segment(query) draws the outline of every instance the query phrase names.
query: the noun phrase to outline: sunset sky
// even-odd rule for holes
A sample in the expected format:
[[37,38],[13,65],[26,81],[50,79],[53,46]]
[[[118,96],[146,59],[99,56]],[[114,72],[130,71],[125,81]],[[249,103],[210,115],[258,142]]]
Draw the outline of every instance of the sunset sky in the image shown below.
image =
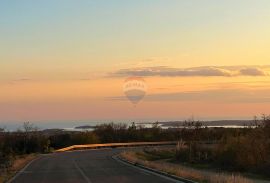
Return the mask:
[[[135,1],[121,0],[56,0],[39,1],[35,0],[0,1],[0,122],[13,121],[83,120],[152,119],[158,120],[175,119],[184,119],[193,116],[198,119],[252,119],[253,115],[269,114],[270,100],[270,0],[264,0],[169,0],[139,0]],[[124,97],[123,86],[125,79],[131,76],[138,76],[143,77],[148,87],[146,97],[135,106]]]

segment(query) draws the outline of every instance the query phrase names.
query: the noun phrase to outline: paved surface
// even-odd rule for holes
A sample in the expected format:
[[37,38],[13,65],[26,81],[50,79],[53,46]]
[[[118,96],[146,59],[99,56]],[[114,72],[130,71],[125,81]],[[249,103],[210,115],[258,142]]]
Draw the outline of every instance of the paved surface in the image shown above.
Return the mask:
[[17,176],[11,183],[146,183],[170,183],[174,181],[151,174],[142,170],[131,167],[124,164],[113,159],[112,160],[112,156],[120,152],[122,149],[105,149],[101,150],[96,150],[82,151],[61,153],[42,156],[41,158],[34,161]]

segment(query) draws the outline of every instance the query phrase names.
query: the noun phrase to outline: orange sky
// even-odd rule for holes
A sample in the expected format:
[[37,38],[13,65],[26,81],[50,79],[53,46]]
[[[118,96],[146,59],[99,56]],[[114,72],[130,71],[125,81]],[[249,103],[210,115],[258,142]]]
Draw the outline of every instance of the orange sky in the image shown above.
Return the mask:
[[[269,52],[270,42],[270,2],[265,0],[254,1],[240,0],[236,2],[232,0],[221,2],[210,0],[205,2],[173,0],[169,3],[165,1],[140,1],[128,2],[117,0],[110,2],[93,1],[89,2],[76,2],[69,0],[56,3],[52,1],[38,2],[32,0],[0,3],[0,122],[9,121],[74,120],[117,119],[184,119],[193,116],[200,119],[229,118],[247,118],[264,113],[269,113],[270,101],[270,56]],[[123,90],[123,83],[129,76],[139,76],[145,79],[148,89],[143,100],[135,108],[125,97]]]

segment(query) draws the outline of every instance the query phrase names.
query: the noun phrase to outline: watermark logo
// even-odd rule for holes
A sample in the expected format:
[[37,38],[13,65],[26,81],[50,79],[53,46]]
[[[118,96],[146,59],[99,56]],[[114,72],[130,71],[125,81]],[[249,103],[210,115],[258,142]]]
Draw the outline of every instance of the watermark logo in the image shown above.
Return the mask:
[[139,77],[130,77],[126,79],[123,85],[123,90],[128,100],[134,104],[135,105],[136,105],[143,99],[145,95],[147,90],[147,86],[146,83],[143,78]]

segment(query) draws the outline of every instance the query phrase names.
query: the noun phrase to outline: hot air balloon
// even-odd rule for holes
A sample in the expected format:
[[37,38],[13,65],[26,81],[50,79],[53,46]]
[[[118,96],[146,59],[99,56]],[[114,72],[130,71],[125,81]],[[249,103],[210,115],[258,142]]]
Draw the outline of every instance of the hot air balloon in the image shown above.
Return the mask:
[[139,77],[130,77],[126,79],[123,86],[123,90],[128,100],[134,104],[135,105],[139,103],[144,97],[146,93],[147,87],[147,86],[143,78]]

